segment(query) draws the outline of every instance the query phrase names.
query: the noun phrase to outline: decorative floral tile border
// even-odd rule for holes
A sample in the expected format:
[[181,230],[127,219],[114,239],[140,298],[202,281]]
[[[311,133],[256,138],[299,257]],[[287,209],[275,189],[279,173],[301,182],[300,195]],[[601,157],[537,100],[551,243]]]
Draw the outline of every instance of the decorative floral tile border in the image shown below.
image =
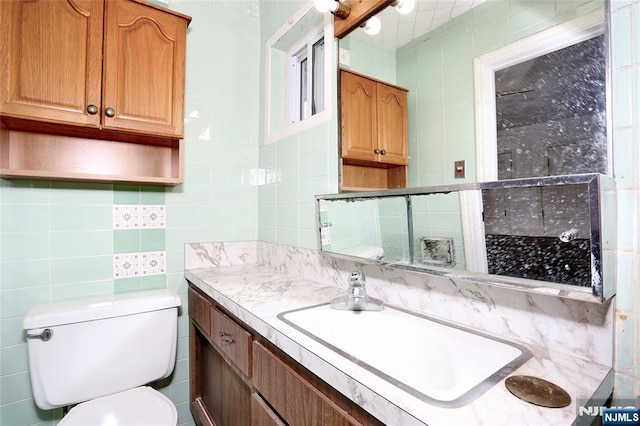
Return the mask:
[[147,229],[162,228],[166,228],[166,207],[163,205],[113,205],[113,229],[137,229],[142,228]]
[[140,206],[141,210],[141,228],[166,228],[166,220],[165,205],[144,205]]
[[135,205],[113,205],[113,229],[132,229],[140,227],[140,215],[139,206]]
[[113,259],[114,273],[114,279],[121,278],[126,278],[140,276],[140,253],[129,253],[127,254],[118,254],[114,255]]
[[115,254],[113,257],[113,275],[114,279],[128,278],[133,277],[166,274],[166,251],[158,251],[156,252],[147,252],[135,253]]

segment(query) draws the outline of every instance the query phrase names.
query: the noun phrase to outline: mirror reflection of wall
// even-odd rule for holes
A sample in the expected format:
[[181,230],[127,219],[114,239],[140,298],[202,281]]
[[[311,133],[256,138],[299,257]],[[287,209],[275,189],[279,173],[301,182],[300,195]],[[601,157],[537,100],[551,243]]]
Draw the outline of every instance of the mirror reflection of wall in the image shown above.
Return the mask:
[[407,225],[408,221],[406,201],[404,197],[393,197],[378,200],[378,209],[380,217],[382,244],[385,255],[385,260],[389,262],[410,262],[410,254],[408,244],[408,229]]
[[586,185],[566,185],[554,187],[530,187],[483,190],[483,205],[485,230],[487,234],[505,234],[538,237],[556,237],[568,229],[575,229],[581,238],[588,238],[590,232],[589,201]]
[[367,75],[373,78],[391,83],[396,83],[396,68],[395,49],[386,48],[378,43],[370,36],[359,29],[339,41],[339,67]]
[[[497,0],[483,3],[401,46],[397,46],[393,53],[382,55],[378,52],[391,52],[382,41],[386,32],[384,16],[380,43],[363,41],[365,36],[358,30],[339,42],[341,47],[349,50],[350,62],[349,69],[366,74],[380,73],[376,77],[409,89],[409,173],[408,186],[413,187],[449,184],[496,179],[482,177],[478,180],[480,166],[476,159],[476,121],[473,59],[523,39],[531,35],[593,12],[601,12],[604,18],[604,1],[583,1],[545,0],[526,2],[511,0]],[[564,169],[568,153],[579,151],[562,147],[551,147],[551,157],[561,161],[551,167]],[[457,160],[466,160],[466,179],[455,179],[453,163]],[[417,2],[424,14],[436,2]],[[382,69],[395,69],[395,73],[378,71]],[[500,159],[508,165],[507,155]],[[498,152],[494,146],[492,157]],[[389,58],[387,62],[383,62],[385,56]],[[405,28],[395,29],[404,32]]]
[[591,227],[589,190],[586,184],[557,186],[486,189],[482,190],[488,270],[489,274],[503,275],[582,286],[591,286]]
[[409,258],[407,209],[405,197],[388,197],[363,200],[321,200],[319,207],[322,250],[354,256],[366,259],[381,260],[388,262],[408,262]]
[[604,36],[600,35],[557,51],[496,71],[495,76],[498,168],[498,180],[505,179],[585,173],[607,173],[607,156],[605,76],[605,59]]
[[461,217],[461,206],[458,191],[448,193],[436,193],[411,197],[412,216],[413,224],[414,263],[437,266],[442,266],[459,269],[466,270],[466,264]]

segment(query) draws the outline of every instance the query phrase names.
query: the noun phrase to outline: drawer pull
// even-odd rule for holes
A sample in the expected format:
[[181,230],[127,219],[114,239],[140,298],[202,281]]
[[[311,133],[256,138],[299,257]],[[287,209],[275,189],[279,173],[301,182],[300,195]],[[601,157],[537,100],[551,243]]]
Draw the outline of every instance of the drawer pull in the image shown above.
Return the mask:
[[233,339],[222,331],[221,332],[220,330],[219,335],[223,343],[229,344],[233,343]]

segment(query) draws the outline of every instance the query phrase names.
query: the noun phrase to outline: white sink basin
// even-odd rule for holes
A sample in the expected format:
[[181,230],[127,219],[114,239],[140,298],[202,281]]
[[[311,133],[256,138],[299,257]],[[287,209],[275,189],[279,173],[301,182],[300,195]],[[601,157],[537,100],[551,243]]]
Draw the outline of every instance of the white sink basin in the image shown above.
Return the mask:
[[383,311],[346,311],[331,309],[329,303],[280,313],[278,318],[350,360],[396,386],[434,405],[450,407],[458,407],[469,403],[512,372],[531,357],[530,351],[519,345],[458,327],[444,322],[387,305]]

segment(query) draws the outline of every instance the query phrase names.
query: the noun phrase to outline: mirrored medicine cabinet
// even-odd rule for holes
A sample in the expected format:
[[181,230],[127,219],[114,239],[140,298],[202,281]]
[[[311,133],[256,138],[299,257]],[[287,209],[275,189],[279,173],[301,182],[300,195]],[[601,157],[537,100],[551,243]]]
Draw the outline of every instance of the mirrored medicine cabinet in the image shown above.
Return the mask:
[[321,251],[328,255],[364,263],[376,264],[451,278],[592,302],[605,302],[615,294],[616,199],[614,179],[602,174],[581,174],[381,191],[322,195],[316,196],[318,233]]

